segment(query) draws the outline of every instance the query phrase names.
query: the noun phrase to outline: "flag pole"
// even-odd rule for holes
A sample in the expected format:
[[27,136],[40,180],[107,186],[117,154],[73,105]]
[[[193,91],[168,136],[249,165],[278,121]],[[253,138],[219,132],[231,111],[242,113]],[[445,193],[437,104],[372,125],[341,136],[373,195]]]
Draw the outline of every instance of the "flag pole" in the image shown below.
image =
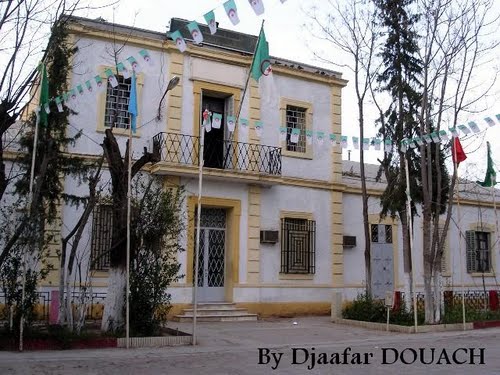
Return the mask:
[[131,232],[131,175],[132,153],[132,115],[129,114],[129,128],[128,141],[127,182],[127,232],[126,236],[127,240],[126,247],[126,348],[129,349],[130,345],[130,329],[129,325],[130,321],[130,258],[131,238],[130,240]]
[[[40,111],[45,110],[43,101],[44,97],[44,82],[46,75],[45,67],[42,62],[42,68],[40,76],[40,100],[38,108],[36,108],[35,113],[36,117],[34,138],[30,174],[28,202],[28,214],[31,220],[32,211],[33,196],[35,173],[35,165],[39,133],[40,115],[41,117]],[[26,283],[26,275],[27,271],[26,268],[27,258],[26,249],[23,249],[23,256],[22,279],[21,307],[20,326],[20,330],[19,351],[23,351],[24,316],[24,307]]]
[[[203,168],[204,160],[204,136],[205,130],[202,124],[200,128],[200,132],[199,163],[198,190],[197,205],[197,221],[196,234],[195,255],[194,253],[195,261],[194,274],[193,297],[193,316],[192,339],[192,344],[193,346],[197,344],[197,307],[198,297],[197,293],[199,274],[198,276],[199,262],[200,238],[201,212],[201,208]],[[203,125],[203,117],[201,122]]]
[[412,270],[411,275],[413,287],[413,299],[414,321],[414,327],[415,333],[417,333],[418,325],[417,302],[416,285],[415,274],[416,270],[415,265],[415,257],[413,253],[413,226],[411,212],[411,202],[410,187],[409,170],[408,155],[405,155],[406,183],[407,209],[407,217],[409,232],[410,251],[411,261],[411,266]]

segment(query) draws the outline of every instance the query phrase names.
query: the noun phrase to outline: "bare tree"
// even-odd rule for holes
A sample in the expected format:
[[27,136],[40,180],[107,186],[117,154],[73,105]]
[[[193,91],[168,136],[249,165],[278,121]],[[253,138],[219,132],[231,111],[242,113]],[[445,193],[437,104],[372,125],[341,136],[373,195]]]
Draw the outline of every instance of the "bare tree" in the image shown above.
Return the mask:
[[[376,14],[373,4],[362,0],[356,0],[343,2],[328,0],[328,12],[319,11],[314,7],[307,13],[313,24],[311,32],[315,36],[333,45],[335,50],[340,50],[349,56],[351,62],[342,66],[352,71],[354,78],[354,84],[357,102],[359,133],[360,140],[364,140],[365,122],[365,108],[367,96],[371,93],[370,86],[376,75],[375,56],[377,48],[376,39],[378,32],[375,20]],[[362,197],[362,209],[365,249],[364,253],[365,265],[366,291],[368,296],[372,296],[371,285],[371,244],[368,211],[368,204],[369,196],[367,192],[364,158],[364,147],[359,147],[360,159],[360,174]],[[322,61],[331,64],[336,64],[335,60],[315,53],[316,57]]]
[[[421,111],[419,116],[421,135],[444,129],[446,125],[454,128],[458,123],[461,114],[484,108],[478,107],[480,99],[486,95],[496,82],[496,75],[490,76],[484,87],[479,89],[477,82],[483,81],[478,77],[479,69],[488,61],[490,52],[499,46],[492,32],[499,27],[500,14],[493,12],[494,0],[418,0],[421,17],[421,59],[423,63],[423,90]],[[444,153],[439,151],[439,145],[425,144],[420,146],[422,193],[424,286],[425,290],[425,318],[427,323],[434,323],[440,320],[441,293],[440,287],[442,254],[452,212],[453,198],[451,194],[455,188],[457,173],[456,168],[449,184],[446,170],[440,167],[444,164]],[[446,212],[444,226],[440,221],[440,215]],[[448,192],[451,196],[448,202]]]

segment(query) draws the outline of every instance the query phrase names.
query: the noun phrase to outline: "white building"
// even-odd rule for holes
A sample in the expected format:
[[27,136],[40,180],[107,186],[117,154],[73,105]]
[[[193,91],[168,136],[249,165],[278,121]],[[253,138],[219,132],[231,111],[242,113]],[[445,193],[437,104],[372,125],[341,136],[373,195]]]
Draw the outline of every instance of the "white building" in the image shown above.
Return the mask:
[[[248,91],[244,90],[257,37],[220,29],[212,37],[205,26],[201,26],[205,41],[201,46],[190,42],[185,20],[171,20],[171,30],[179,29],[189,42],[184,54],[164,34],[87,19],[71,18],[71,37],[78,47],[74,60],[74,73],[69,84],[74,87],[103,74],[107,68],[115,70],[115,60],[124,62],[133,55],[143,70],[138,75],[139,128],[133,139],[134,159],[155,142],[161,144],[162,162],[147,166],[148,172],[163,176],[167,184],[186,186],[187,233],[182,240],[186,251],[178,255],[184,278],[170,288],[175,314],[192,303],[193,289],[194,220],[198,189],[198,146],[203,109],[222,114],[222,127],[205,133],[205,166],[203,175],[199,301],[231,302],[261,314],[329,313],[334,294],[350,300],[364,289],[364,244],[360,186],[357,163],[342,161],[340,146],[332,147],[327,139],[323,145],[307,142],[307,130],[341,136],[341,91],[347,83],[340,73],[272,57],[273,79],[249,80]],[[129,125],[126,111],[130,90],[130,81],[119,74],[119,88],[85,94],[69,104],[78,114],[71,117],[70,135],[82,129],[85,135],[69,151],[90,158],[102,154],[103,131],[115,120],[114,133],[124,151]],[[369,166],[370,219],[375,260],[373,270],[377,293],[404,288],[404,266],[401,254],[401,232],[397,222],[391,219],[379,220],[379,197],[384,187],[383,182],[373,182],[376,166]],[[482,195],[477,199],[468,195],[461,205],[462,228],[476,231],[477,244],[488,247],[478,253],[486,268],[485,281],[488,287],[496,286],[495,271],[499,264],[493,248],[495,244],[495,218],[489,197]],[[105,292],[107,279],[107,258],[99,258],[109,240],[109,212],[104,205],[96,209],[82,241],[81,253],[94,260],[92,278],[93,292]],[[452,224],[446,249],[444,284],[451,287],[460,287],[460,267],[464,270],[466,287],[480,289],[483,275],[471,249],[462,241],[463,253],[470,254],[470,261],[458,256],[458,231]],[[241,118],[250,120],[248,130],[238,126],[232,135],[224,121],[231,115],[236,116],[241,104]],[[74,207],[64,206],[62,210],[63,234],[79,219]],[[159,102],[172,76],[180,77],[180,84],[166,95],[160,121],[156,119]],[[86,187],[67,177],[64,188],[73,194],[86,195]],[[56,269],[43,284],[44,290],[57,290],[58,274]],[[415,248],[421,249],[420,223],[418,217],[415,227]],[[297,144],[289,139],[293,127],[302,131]],[[417,287],[422,285],[422,269],[420,261],[417,265]],[[355,246],[344,246],[344,236],[355,237]],[[139,51],[149,52],[152,65],[145,63]],[[283,139],[278,131],[281,126],[288,126],[287,136]],[[262,135],[254,128],[255,121],[262,121]],[[101,183],[109,183],[109,175],[106,171]]]

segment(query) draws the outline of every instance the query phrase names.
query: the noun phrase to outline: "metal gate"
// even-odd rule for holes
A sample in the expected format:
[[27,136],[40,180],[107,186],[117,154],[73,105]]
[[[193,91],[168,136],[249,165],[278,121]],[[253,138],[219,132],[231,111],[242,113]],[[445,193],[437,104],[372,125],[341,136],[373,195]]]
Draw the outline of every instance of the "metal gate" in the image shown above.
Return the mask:
[[198,301],[203,302],[219,302],[224,301],[225,262],[226,212],[224,209],[214,208],[202,208],[201,215],[199,256],[198,279]]
[[392,225],[376,224],[371,224],[371,283],[372,295],[374,299],[384,299],[387,291],[393,291],[394,289],[393,252],[392,239]]

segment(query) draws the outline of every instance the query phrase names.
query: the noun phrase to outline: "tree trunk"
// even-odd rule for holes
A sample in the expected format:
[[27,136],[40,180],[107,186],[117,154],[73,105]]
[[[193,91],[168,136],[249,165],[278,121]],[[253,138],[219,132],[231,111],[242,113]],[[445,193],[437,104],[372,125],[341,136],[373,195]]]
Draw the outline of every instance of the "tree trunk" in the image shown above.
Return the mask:
[[434,291],[433,295],[434,299],[434,322],[438,324],[441,320],[441,316],[443,304],[444,303],[443,298],[441,279],[441,274],[440,270],[435,269],[433,275],[433,283]]
[[112,267],[109,271],[107,294],[105,302],[105,306],[103,314],[101,329],[103,331],[116,331],[124,328],[124,323],[123,314],[125,307],[126,272],[126,267]]

